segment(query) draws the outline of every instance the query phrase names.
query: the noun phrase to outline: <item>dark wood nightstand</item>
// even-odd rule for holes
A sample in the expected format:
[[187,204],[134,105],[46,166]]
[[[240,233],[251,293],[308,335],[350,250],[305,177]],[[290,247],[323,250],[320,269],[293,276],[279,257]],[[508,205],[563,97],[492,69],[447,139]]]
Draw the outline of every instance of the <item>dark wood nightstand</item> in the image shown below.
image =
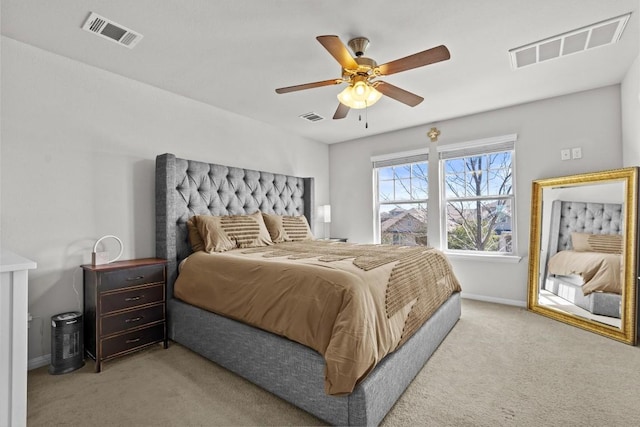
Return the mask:
[[86,355],[95,360],[95,372],[101,372],[101,362],[136,351],[163,341],[164,349],[168,348],[166,321],[166,259],[148,258],[115,262],[103,265],[82,265],[84,281],[84,343]]
[[320,238],[316,240],[335,242],[346,242],[349,240],[346,238],[340,238],[330,237],[328,238]]

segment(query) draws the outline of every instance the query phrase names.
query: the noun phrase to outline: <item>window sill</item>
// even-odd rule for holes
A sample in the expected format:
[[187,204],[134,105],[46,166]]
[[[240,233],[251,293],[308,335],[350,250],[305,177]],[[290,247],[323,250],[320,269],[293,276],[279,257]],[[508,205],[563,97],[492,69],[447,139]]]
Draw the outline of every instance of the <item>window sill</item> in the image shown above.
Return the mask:
[[513,263],[518,263],[522,260],[522,256],[512,255],[504,255],[482,254],[461,253],[453,252],[443,251],[447,256],[449,258],[453,260],[461,260],[484,261],[490,262]]

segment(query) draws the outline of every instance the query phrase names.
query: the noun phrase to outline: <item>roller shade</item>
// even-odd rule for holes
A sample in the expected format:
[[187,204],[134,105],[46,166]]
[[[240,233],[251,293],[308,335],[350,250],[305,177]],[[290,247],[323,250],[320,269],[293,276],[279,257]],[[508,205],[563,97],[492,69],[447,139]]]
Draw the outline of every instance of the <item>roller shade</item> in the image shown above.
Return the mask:
[[372,162],[373,168],[381,168],[412,163],[427,162],[428,160],[428,151],[426,150],[417,150],[392,154],[388,155],[375,156],[371,158]]
[[507,135],[501,137],[472,141],[465,143],[446,145],[438,147],[439,157],[441,159],[446,159],[466,157],[514,150],[517,134]]

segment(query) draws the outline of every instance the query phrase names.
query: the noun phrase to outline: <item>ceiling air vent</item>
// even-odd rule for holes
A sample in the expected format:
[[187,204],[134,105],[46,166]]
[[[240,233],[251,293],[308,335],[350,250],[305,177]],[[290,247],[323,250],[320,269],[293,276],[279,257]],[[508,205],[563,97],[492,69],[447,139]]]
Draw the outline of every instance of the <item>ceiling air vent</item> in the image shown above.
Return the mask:
[[509,50],[512,67],[516,69],[548,60],[580,52],[597,47],[615,43],[620,39],[631,13],[623,15],[593,24]]
[[313,122],[324,120],[324,117],[321,116],[313,112],[308,112],[310,113],[306,113],[299,116],[300,118]]
[[142,35],[97,14],[92,12],[85,22],[82,28],[87,31],[132,49],[143,37]]

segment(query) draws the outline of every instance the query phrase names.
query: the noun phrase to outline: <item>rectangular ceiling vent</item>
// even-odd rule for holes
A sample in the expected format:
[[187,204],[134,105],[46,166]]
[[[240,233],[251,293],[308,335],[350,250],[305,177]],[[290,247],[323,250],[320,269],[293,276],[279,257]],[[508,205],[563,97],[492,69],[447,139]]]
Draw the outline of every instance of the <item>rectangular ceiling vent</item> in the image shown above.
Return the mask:
[[82,28],[87,31],[112,41],[120,45],[125,46],[131,49],[144,37],[142,35],[112,21],[97,14],[92,12],[85,22]]
[[299,116],[300,118],[313,122],[324,120],[324,117],[321,116],[313,112],[308,112],[310,113],[306,113]]
[[620,39],[631,13],[620,16],[596,23],[516,48],[509,50],[512,67],[516,69],[548,60],[573,54],[597,47],[615,43]]

